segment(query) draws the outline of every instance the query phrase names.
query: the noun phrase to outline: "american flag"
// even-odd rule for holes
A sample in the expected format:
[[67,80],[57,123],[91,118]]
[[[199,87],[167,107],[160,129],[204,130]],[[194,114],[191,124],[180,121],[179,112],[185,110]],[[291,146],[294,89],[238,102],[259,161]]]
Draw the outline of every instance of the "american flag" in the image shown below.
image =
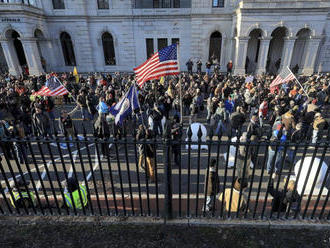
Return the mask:
[[287,67],[282,70],[282,71],[273,81],[270,85],[270,88],[274,88],[276,86],[281,84],[295,79],[295,77],[294,75],[288,67]]
[[50,76],[47,80],[44,86],[37,92],[33,95],[50,96],[60,96],[65,95],[69,93],[67,89],[60,83],[59,79],[55,76]]
[[141,65],[133,69],[136,75],[137,81],[139,86],[142,87],[145,82],[154,79],[158,79],[163,76],[170,75],[175,75],[179,74],[179,70],[177,54],[177,44],[172,45],[168,46],[154,54],[154,55]]

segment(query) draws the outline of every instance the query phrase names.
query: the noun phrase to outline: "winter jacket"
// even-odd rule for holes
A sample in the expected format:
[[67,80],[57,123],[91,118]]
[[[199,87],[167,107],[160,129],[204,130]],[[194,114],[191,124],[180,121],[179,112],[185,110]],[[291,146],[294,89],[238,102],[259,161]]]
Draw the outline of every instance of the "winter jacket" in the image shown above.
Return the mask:
[[231,124],[232,128],[236,129],[240,129],[243,125],[245,121],[245,115],[243,113],[239,112],[234,112],[231,116],[230,118],[231,122]]

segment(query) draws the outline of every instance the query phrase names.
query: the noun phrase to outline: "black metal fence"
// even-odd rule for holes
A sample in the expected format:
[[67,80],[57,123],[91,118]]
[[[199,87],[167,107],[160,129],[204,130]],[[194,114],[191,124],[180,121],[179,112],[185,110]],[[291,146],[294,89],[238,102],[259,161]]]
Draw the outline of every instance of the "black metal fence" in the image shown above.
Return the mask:
[[[275,218],[300,218],[329,220],[330,216],[329,191],[329,174],[330,166],[328,166],[329,146],[328,140],[312,144],[272,143],[268,141],[252,142],[233,142],[230,137],[213,136],[212,131],[206,140],[202,141],[202,133],[199,129],[197,140],[192,140],[192,131],[188,129],[186,140],[177,141],[168,139],[136,140],[133,136],[120,139],[97,139],[86,134],[70,138],[57,136],[53,139],[36,138],[0,140],[2,159],[0,169],[1,190],[0,197],[0,215],[68,215],[153,216],[163,218],[185,218],[189,217],[262,219]],[[85,186],[86,194],[80,190],[77,194],[68,191],[66,183],[70,177],[78,178],[79,183]],[[174,163],[173,152],[179,152],[179,164]],[[268,162],[270,156],[275,157]]]

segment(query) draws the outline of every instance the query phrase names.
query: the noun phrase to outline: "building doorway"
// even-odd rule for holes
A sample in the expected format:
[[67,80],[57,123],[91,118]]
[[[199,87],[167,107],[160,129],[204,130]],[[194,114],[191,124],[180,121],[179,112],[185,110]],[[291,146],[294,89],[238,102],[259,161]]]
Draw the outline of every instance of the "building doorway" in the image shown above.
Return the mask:
[[37,29],[36,29],[34,33],[34,37],[37,39],[36,41],[39,54],[41,64],[44,71],[45,73],[47,70],[47,62],[44,56],[44,53],[46,53],[47,49],[46,41],[44,36],[41,30]]
[[284,44],[284,37],[286,37],[287,33],[287,29],[284,27],[278,27],[273,31],[271,35],[272,37],[269,48],[267,60],[266,71],[271,74],[278,74],[281,66],[282,55]]
[[251,74],[253,74],[255,71],[257,67],[259,58],[260,43],[260,39],[262,35],[262,31],[259,29],[255,29],[250,32],[250,38],[248,42],[247,56],[246,60],[247,62],[245,66],[246,68],[246,73]]
[[25,54],[22,43],[19,39],[20,35],[15,31],[13,29],[11,36],[11,37],[13,40],[13,42],[16,53],[19,63],[21,67],[27,67],[27,61],[25,55]]
[[309,29],[301,29],[297,34],[297,38],[294,45],[291,63],[290,67],[294,73],[300,73],[303,68],[305,64],[306,57],[306,53],[308,42],[310,38],[311,32]]
[[210,37],[209,56],[209,61],[214,64],[220,64],[221,52],[222,36],[220,32],[216,31],[212,33]]

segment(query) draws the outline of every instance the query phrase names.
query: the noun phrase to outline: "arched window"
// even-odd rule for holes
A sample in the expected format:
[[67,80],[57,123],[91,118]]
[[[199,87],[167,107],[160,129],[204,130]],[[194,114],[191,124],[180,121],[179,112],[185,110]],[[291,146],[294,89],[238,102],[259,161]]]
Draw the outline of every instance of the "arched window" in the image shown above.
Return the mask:
[[113,39],[112,35],[110,33],[106,32],[102,35],[102,41],[104,54],[105,62],[106,65],[116,65],[115,54]]
[[69,34],[65,32],[62,32],[60,36],[61,44],[64,58],[66,66],[75,66],[76,64],[75,56],[73,48],[73,46],[71,38]]
[[220,32],[217,31],[212,33],[210,39],[209,56],[209,60],[212,62],[217,61],[215,62],[220,63],[221,47],[222,40],[222,36]]

